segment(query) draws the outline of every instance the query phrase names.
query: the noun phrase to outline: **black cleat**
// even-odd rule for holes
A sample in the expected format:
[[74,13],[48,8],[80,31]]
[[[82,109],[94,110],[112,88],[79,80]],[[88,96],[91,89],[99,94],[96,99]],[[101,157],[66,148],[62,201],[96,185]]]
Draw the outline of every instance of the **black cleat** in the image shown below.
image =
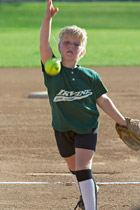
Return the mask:
[[78,208],[83,209],[81,210],[85,210],[84,203],[81,195],[80,198],[80,199],[77,204],[75,208],[73,209],[76,210]]

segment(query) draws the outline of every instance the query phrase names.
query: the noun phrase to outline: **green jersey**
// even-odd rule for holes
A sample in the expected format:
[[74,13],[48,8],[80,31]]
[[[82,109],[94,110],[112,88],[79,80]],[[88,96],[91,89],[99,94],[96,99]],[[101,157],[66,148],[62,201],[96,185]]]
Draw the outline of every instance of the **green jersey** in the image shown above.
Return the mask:
[[107,90],[104,86],[100,77],[94,70],[79,66],[73,69],[65,67],[62,64],[60,73],[55,76],[51,76],[47,75],[44,69],[44,65],[42,63],[42,68],[44,76],[44,81],[46,86],[48,90],[48,94],[51,107],[52,111],[52,124],[53,128],[59,131],[63,132],[72,130],[77,133],[82,134],[90,133],[92,129],[98,127],[98,121],[99,113],[96,104],[96,99],[107,92]]

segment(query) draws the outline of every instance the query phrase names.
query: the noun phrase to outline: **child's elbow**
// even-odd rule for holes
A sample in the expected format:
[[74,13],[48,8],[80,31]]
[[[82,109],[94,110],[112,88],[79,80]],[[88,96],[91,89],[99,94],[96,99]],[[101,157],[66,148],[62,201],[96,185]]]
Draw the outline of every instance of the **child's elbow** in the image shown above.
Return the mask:
[[100,107],[104,106],[104,104],[106,104],[110,102],[111,101],[109,97],[105,94],[103,94],[103,95],[99,97],[96,101],[97,103]]

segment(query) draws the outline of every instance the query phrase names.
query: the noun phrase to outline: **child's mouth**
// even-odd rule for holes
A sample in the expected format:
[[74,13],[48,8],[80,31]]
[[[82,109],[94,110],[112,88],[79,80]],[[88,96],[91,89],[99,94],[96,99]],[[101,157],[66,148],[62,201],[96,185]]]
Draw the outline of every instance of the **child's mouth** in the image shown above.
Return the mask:
[[70,50],[69,50],[66,52],[72,54],[74,53]]

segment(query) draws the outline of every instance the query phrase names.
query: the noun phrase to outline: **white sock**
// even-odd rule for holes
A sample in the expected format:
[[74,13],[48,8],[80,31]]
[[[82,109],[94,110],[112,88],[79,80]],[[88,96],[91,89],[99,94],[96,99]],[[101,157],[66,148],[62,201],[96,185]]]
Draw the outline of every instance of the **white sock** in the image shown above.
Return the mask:
[[85,209],[88,210],[97,210],[97,199],[96,195],[97,196],[95,183],[93,179],[87,179],[89,180],[81,181],[79,183],[82,195],[83,201],[84,201]]

